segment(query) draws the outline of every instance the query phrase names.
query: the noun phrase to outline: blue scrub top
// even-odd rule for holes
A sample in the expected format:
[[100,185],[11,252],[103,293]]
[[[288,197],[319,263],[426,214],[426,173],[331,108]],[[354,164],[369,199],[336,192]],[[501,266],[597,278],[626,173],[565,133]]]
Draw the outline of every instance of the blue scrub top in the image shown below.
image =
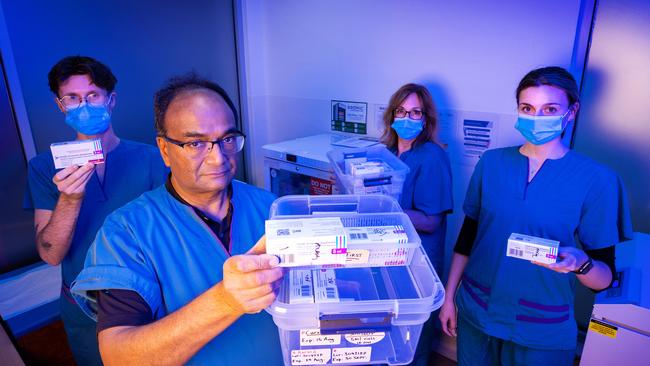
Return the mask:
[[[191,207],[180,202],[168,193],[166,187],[162,186],[156,190],[146,193],[109,216],[88,253],[84,269],[73,284],[73,296],[89,316],[95,316],[93,300],[88,297],[87,291],[106,289],[125,289],[138,292],[152,310],[155,319],[159,319],[185,305],[223,279],[223,264],[229,256],[211,229],[199,218]],[[263,312],[253,315],[244,315],[205,346],[190,360],[189,364],[222,365],[282,365],[282,357],[278,330],[269,314]],[[264,222],[275,197],[271,193],[237,181],[232,181],[233,191],[231,201],[233,212],[231,228],[231,251],[233,255],[246,253],[264,234]]]
[[[106,156],[104,180],[101,184],[95,172],[88,182],[69,251],[62,262],[63,285],[67,288],[82,269],[87,250],[107,215],[142,194],[164,183],[168,173],[157,148],[150,145],[121,139],[119,144]],[[54,210],[59,197],[59,192],[52,180],[56,172],[51,152],[48,151],[37,156],[30,161],[28,167],[28,186],[25,194],[23,206],[27,209],[37,209]]]
[[437,144],[430,142],[426,142],[403,153],[399,158],[408,166],[410,170],[406,177],[400,201],[402,209],[418,210],[428,215],[444,214],[440,225],[433,233],[418,232],[424,248],[438,273],[442,276],[442,268],[444,261],[444,247],[446,232],[446,214],[451,213],[453,209],[452,180],[450,163],[447,153]]
[[632,235],[629,213],[624,190],[619,177],[609,169],[572,150],[558,160],[546,160],[532,181],[528,183],[528,159],[519,152],[519,146],[486,151],[475,168],[463,207],[466,215],[478,221],[478,231],[456,300],[460,316],[487,334],[531,348],[544,349],[572,349],[576,348],[577,332],[573,309],[576,274],[562,274],[533,264],[527,261],[506,256],[507,240],[512,232],[560,241],[561,246],[576,247],[578,238],[584,249],[597,249],[611,246]]

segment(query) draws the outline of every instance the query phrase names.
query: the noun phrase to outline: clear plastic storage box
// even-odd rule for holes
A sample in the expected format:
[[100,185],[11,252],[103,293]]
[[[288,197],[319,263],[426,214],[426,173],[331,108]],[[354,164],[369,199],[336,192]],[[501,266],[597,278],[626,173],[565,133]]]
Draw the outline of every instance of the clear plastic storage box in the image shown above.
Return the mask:
[[409,172],[409,167],[384,146],[373,146],[368,148],[356,149],[337,149],[330,151],[327,155],[332,165],[337,178],[337,184],[339,191],[348,194],[384,194],[389,195],[399,200],[406,176]]
[[[275,301],[268,309],[278,327],[285,365],[310,365],[327,364],[358,365],[379,364],[402,365],[412,361],[423,324],[429,317],[431,312],[439,308],[444,300],[444,288],[420,244],[420,239],[407,217],[393,198],[383,195],[345,196],[284,196],[272,204],[270,218],[274,220],[319,217],[340,217],[344,225],[383,226],[387,223],[404,220],[411,253],[398,265],[363,265],[362,261],[371,261],[373,248],[367,247],[352,262],[337,266],[309,267],[294,267],[287,270]],[[348,254],[358,250],[350,245]],[[392,254],[399,256],[400,252],[396,250]],[[393,244],[395,248],[403,244]]]

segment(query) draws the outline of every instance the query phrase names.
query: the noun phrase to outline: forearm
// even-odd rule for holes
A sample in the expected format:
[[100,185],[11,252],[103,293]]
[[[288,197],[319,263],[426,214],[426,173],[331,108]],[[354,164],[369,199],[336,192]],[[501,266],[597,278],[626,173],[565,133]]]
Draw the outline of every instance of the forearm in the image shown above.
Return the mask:
[[439,226],[442,221],[442,214],[434,215],[427,215],[420,211],[407,209],[403,211],[408,215],[416,230],[427,233],[433,233]]
[[468,262],[469,257],[458,253],[454,253],[452,257],[451,266],[448,277],[445,292],[445,301],[453,301],[457,289],[462,277],[465,268]]
[[581,283],[587,287],[594,290],[601,290],[609,286],[612,280],[612,273],[609,267],[604,263],[600,261],[594,260],[593,263],[593,267],[587,274],[583,275],[575,275]]
[[42,227],[36,227],[37,232],[36,239],[37,247],[40,257],[46,262],[53,265],[57,265],[61,262],[68,252],[82,203],[82,199],[71,198],[61,195],[53,212],[48,222]]
[[235,308],[228,305],[223,299],[227,296],[223,288],[223,284],[219,283],[208,290],[183,307],[161,319],[147,325],[130,327],[116,327],[107,329],[99,333],[99,346],[103,362],[107,365],[135,364],[142,365],[176,365],[185,364],[192,357],[206,344],[221,333],[239,318],[243,313]]

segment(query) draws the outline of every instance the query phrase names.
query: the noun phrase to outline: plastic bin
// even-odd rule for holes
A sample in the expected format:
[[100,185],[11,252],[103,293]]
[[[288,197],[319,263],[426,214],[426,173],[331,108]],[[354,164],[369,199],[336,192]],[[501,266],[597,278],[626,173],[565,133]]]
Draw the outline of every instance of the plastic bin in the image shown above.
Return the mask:
[[[409,243],[415,244],[408,259],[402,265],[362,267],[349,266],[329,268],[290,268],[285,275],[276,300],[267,310],[273,317],[279,331],[285,365],[307,365],[330,364],[353,365],[384,364],[396,365],[407,364],[412,361],[423,324],[434,310],[440,307],[444,299],[444,288],[423,249],[417,233],[409,230]],[[346,222],[362,222],[367,219],[398,219],[404,216],[395,199],[382,195],[348,196],[285,196],[275,201],[271,209],[271,219],[310,217],[317,215],[341,217]],[[313,296],[312,301],[292,302],[292,291],[302,290],[308,301],[310,285]],[[308,281],[296,289],[296,277],[303,277]]]
[[[408,166],[392,153],[385,146],[373,146],[368,148],[356,149],[339,149],[331,150],[327,155],[332,165],[337,178],[337,184],[339,191],[348,194],[383,194],[391,196],[399,200],[406,176],[409,172]],[[373,173],[360,176],[353,175],[348,171],[346,171],[346,158],[351,156],[364,157],[369,162],[374,162],[381,163],[385,170],[382,172]]]

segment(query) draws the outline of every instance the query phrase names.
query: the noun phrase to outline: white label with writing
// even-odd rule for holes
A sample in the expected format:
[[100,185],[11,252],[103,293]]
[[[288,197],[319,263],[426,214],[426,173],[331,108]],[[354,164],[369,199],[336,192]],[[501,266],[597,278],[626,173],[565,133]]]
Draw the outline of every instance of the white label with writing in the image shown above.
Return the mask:
[[336,217],[288,219],[269,220],[265,221],[266,245],[267,254],[277,255],[280,260],[280,266],[287,267],[298,266],[344,264],[347,256],[347,238],[340,218]]
[[291,350],[291,365],[306,365],[325,364],[329,362],[331,358],[331,349],[307,349],[303,350]]
[[335,271],[330,269],[322,269],[318,270],[314,270],[314,298],[316,303],[332,303],[339,302],[339,294],[336,282]]
[[341,342],[341,335],[336,334],[326,335],[321,334],[319,329],[301,329],[300,332],[300,345],[303,346],[329,345],[339,345]]
[[294,269],[290,271],[290,304],[297,304],[314,303],[312,270],[304,270]]
[[367,345],[374,344],[381,341],[385,336],[385,332],[369,332],[367,333],[355,333],[345,334],[345,338],[348,342],[360,345]]
[[348,347],[344,348],[332,348],[332,363],[335,364],[351,363],[370,362],[371,358],[371,351],[372,347]]
[[414,249],[412,248],[389,246],[391,247],[382,247],[374,248],[369,254],[368,262],[369,266],[399,266],[408,264],[408,260]]
[[369,257],[370,253],[369,250],[361,249],[355,249],[351,250],[348,250],[346,259],[346,263],[347,265],[354,264],[364,264],[368,262]]

